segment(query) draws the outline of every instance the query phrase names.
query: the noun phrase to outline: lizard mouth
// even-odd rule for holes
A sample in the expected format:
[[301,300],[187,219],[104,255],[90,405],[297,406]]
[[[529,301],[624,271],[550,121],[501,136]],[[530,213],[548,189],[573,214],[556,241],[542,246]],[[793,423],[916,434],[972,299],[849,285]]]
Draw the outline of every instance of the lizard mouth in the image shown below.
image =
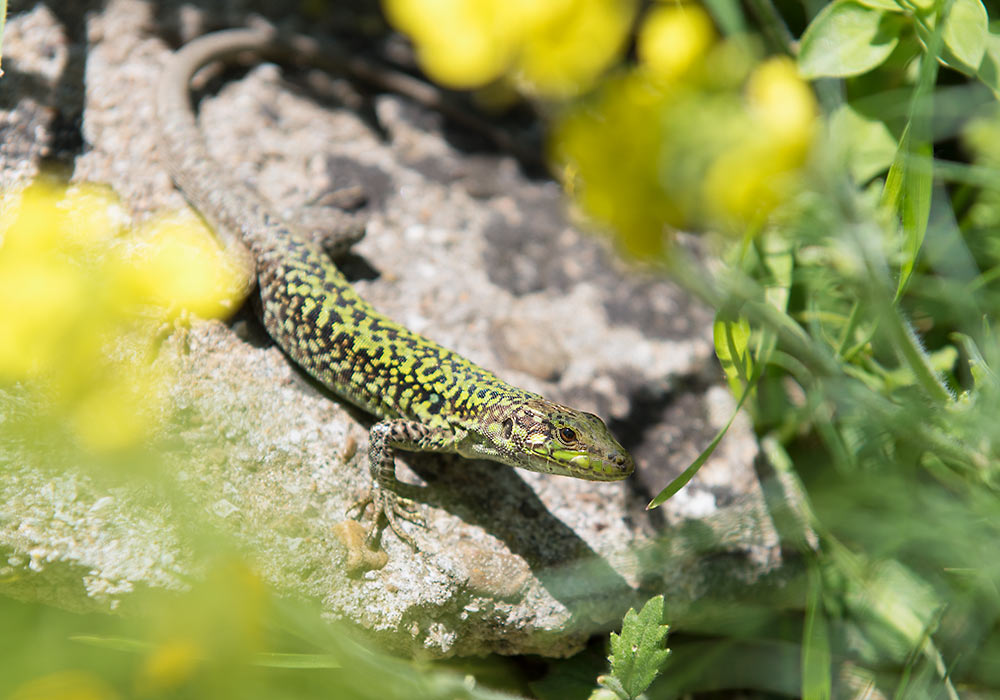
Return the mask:
[[596,481],[614,481],[626,478],[634,471],[634,463],[631,457],[624,451],[618,452],[607,457],[599,456],[582,451],[562,449],[553,451],[549,454],[538,454],[550,463],[557,466],[559,470],[578,478]]

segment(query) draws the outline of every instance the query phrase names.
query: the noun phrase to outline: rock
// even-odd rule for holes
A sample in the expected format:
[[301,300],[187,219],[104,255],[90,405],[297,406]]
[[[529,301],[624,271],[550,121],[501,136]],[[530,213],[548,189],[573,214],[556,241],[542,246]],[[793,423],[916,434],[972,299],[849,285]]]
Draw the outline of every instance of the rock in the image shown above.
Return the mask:
[[[714,367],[708,313],[668,282],[640,277],[617,260],[607,246],[568,224],[556,184],[527,179],[508,156],[466,154],[450,147],[440,118],[391,95],[376,95],[370,106],[386,138],[358,113],[312,100],[271,65],[262,65],[203,100],[200,117],[212,153],[235,176],[255,186],[283,212],[295,211],[354,181],[364,187],[370,219],[366,236],[343,266],[363,295],[387,314],[521,386],[605,417],[637,457],[639,476],[622,483],[593,483],[438,455],[402,455],[400,477],[418,486],[427,528],[404,525],[420,545],[417,553],[386,531],[387,565],[358,577],[348,576],[351,530],[335,534],[346,508],[367,489],[367,418],[298,372],[245,312],[234,325],[199,321],[166,340],[159,361],[172,370],[171,411],[162,426],[164,493],[151,496],[148,484],[103,481],[72,460],[41,465],[37,452],[12,445],[0,452],[0,593],[74,609],[128,611],[136,588],[179,588],[203,566],[189,542],[202,527],[224,532],[248,552],[262,575],[280,594],[319,599],[328,618],[351,620],[400,653],[432,657],[495,653],[564,656],[579,650],[591,634],[614,626],[628,606],[654,591],[667,590],[671,610],[760,579],[781,567],[780,549],[752,466],[757,447],[746,421],[739,421],[695,481],[650,518],[644,504],[697,455],[727,418],[733,404]],[[82,134],[87,144],[70,158],[75,178],[110,183],[140,220],[162,209],[186,206],[169,179],[158,151],[152,115],[154,87],[170,48],[162,39],[174,4],[114,0],[89,14]],[[5,129],[0,181],[8,183],[37,171],[51,131],[21,127]],[[39,23],[61,51],[82,51],[82,43],[67,47],[58,22],[77,3],[53,0],[9,19],[8,39]],[[30,124],[60,104],[32,107],[27,97],[1,105],[0,124]],[[39,61],[44,42],[7,42],[4,67],[10,70]],[[493,160],[498,177],[489,189],[461,177],[469,158]]]

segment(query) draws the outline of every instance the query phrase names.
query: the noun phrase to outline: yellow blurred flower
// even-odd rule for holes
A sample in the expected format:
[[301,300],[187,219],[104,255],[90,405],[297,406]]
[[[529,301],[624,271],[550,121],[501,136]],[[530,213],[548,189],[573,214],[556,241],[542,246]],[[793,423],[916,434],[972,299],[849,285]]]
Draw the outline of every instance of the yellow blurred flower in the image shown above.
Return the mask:
[[156,410],[161,403],[160,388],[166,379],[150,367],[143,365],[127,365],[123,363],[108,369],[100,382],[95,382],[93,387],[73,402],[70,408],[69,423],[74,433],[85,448],[97,452],[107,452],[127,448],[140,442],[156,419]]
[[155,647],[147,657],[139,670],[136,680],[136,689],[140,695],[153,695],[176,689],[190,681],[204,661],[205,651],[195,640],[184,638],[174,638]]
[[[566,187],[590,218],[612,229],[625,251],[640,258],[660,255],[673,230],[717,229],[738,233],[758,228],[772,212],[799,192],[812,145],[818,110],[811,90],[797,75],[791,60],[780,58],[757,63],[752,46],[743,39],[704,43],[711,35],[707,15],[693,6],[655,8],[641,31],[639,50],[644,64],[627,74],[605,82],[598,94],[569,108],[553,129],[552,156],[570,176]],[[678,53],[667,51],[674,31],[677,37]]]
[[714,162],[706,176],[704,194],[708,206],[715,211],[718,219],[724,223],[749,224],[759,223],[782,202],[793,196],[799,186],[800,169],[805,164],[815,133],[818,108],[812,92],[798,75],[792,59],[781,57],[767,60],[755,69],[748,80],[746,91],[746,138]]
[[571,96],[588,88],[593,82],[620,54],[634,14],[634,3],[623,0],[562,0],[562,2],[534,3],[550,10],[545,16],[524,23],[523,41],[511,74],[524,91],[552,97]]
[[637,52],[640,60],[657,77],[671,79],[682,75],[704,56],[715,39],[714,25],[707,12],[699,6],[691,4],[657,5],[645,17],[637,38]]
[[763,62],[751,75],[748,81],[746,92],[750,115],[758,124],[769,132],[779,148],[795,152],[795,156],[801,158],[802,154],[809,146],[814,136],[818,111],[816,100],[810,88],[799,76],[794,61],[787,57],[776,57]]
[[634,0],[553,0],[547,3],[528,0],[384,0],[386,15],[394,25],[413,39],[422,65],[433,79],[454,89],[479,87],[506,76],[516,81],[527,91],[551,96],[570,95],[586,88],[620,53],[634,13]]
[[76,247],[78,251],[87,250],[98,252],[104,249],[104,245],[123,234],[129,223],[129,215],[115,193],[109,186],[92,183],[71,184],[57,205],[58,210],[64,214],[60,219],[61,229],[58,234],[60,239]]
[[185,684],[197,674],[209,676],[249,663],[261,652],[265,635],[264,621],[270,600],[267,588],[260,576],[243,560],[223,556],[219,560],[212,561],[202,580],[178,598],[175,605],[155,609],[149,621],[152,637],[157,640],[136,677],[137,688],[146,691],[170,690]]
[[396,27],[412,37],[424,69],[436,80],[451,87],[462,88],[474,87],[496,79],[509,65],[515,50],[516,20],[519,11],[526,3],[513,0],[509,3],[491,2],[487,0],[430,0],[415,2],[408,0],[387,0],[384,4],[387,16]]
[[188,210],[157,218],[140,229],[129,247],[125,266],[127,280],[138,297],[163,310],[171,318],[186,311],[203,318],[224,318],[234,313],[242,300],[240,294],[240,271],[235,262],[227,257],[201,219]]
[[160,388],[166,379],[153,369],[155,338],[166,322],[185,312],[218,317],[232,312],[237,302],[239,275],[199,220],[166,217],[142,229],[139,236],[129,230],[126,210],[110,188],[96,185],[72,185],[43,178],[18,192],[9,192],[0,197],[0,384],[17,390],[38,407],[35,412],[57,421],[83,448],[98,452],[114,451],[140,443],[154,425],[160,406]]
[[79,268],[62,258],[38,259],[33,257],[5,256],[0,248],[0,381],[30,380],[36,378],[58,364],[75,332],[79,321],[86,311],[87,285]]

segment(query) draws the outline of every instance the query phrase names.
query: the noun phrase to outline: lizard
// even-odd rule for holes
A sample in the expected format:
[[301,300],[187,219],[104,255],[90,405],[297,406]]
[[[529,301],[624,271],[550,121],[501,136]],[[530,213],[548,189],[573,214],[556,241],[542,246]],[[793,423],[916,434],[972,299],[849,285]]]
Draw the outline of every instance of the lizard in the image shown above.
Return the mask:
[[395,473],[395,451],[450,452],[534,471],[598,481],[623,480],[634,471],[634,460],[598,416],[550,401],[504,381],[491,372],[388,318],[362,299],[335,264],[332,255],[346,248],[360,236],[346,227],[332,233],[332,246],[321,246],[309,232],[273,212],[254,189],[232,178],[209,154],[191,103],[191,80],[202,67],[246,53],[343,72],[440,107],[426,84],[330,49],[306,37],[284,37],[269,29],[230,29],[204,35],[187,43],[169,57],[159,84],[156,105],[162,147],[170,173],[179,190],[213,230],[224,250],[235,258],[244,271],[243,297],[259,288],[260,315],[267,333],[292,361],[336,395],[378,418],[369,431],[368,456],[372,484],[367,496],[350,507],[360,520],[370,505],[375,509],[365,542],[372,548],[379,545],[385,524],[404,542],[416,549],[414,538],[401,527],[401,521],[424,524],[414,501],[401,495],[402,485]]

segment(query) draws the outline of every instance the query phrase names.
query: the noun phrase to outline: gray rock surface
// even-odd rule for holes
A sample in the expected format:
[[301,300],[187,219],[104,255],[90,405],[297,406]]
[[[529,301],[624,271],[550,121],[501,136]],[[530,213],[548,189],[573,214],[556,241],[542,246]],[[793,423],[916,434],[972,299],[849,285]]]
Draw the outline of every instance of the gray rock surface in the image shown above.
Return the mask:
[[[385,313],[522,386],[605,417],[636,456],[638,476],[624,483],[592,483],[437,455],[403,455],[400,477],[420,486],[428,527],[410,529],[420,546],[417,554],[387,531],[387,566],[352,579],[345,570],[347,551],[333,530],[368,483],[365,455],[368,418],[324,392],[291,365],[246,311],[232,324],[198,321],[170,336],[160,352],[176,378],[162,438],[176,446],[162,457],[172,493],[150,493],[148,484],[102,482],[71,462],[40,465],[33,450],[7,444],[0,454],[0,593],[77,609],[127,610],[137,588],[179,588],[203,566],[191,542],[194,523],[230,536],[279,593],[320,599],[329,618],[351,620],[396,651],[434,657],[491,653],[565,655],[579,649],[590,634],[614,625],[626,608],[652,591],[666,590],[675,614],[698,599],[756,581],[781,567],[780,550],[752,464],[758,448],[746,421],[739,420],[699,476],[663,508],[647,516],[644,503],[692,460],[727,419],[733,404],[714,367],[708,313],[670,284],[629,271],[602,243],[568,224],[556,184],[527,179],[510,157],[466,153],[451,147],[439,116],[383,93],[369,102],[380,131],[357,112],[317,101],[273,65],[261,65],[220,85],[201,105],[202,125],[214,156],[289,215],[344,185],[361,183],[367,192],[368,234],[345,266],[362,294]],[[0,183],[8,187],[38,171],[42,158],[63,153],[75,179],[110,183],[139,220],[186,204],[173,187],[159,154],[153,120],[154,85],[171,46],[162,37],[200,31],[209,19],[172,3],[113,0],[87,13],[83,32],[82,2],[54,0],[11,15],[3,66],[18,79],[4,85],[0,114]],[[74,150],[55,138],[53,125],[82,113],[82,147]],[[67,86],[73,56],[87,56],[82,93]],[[246,22],[228,4],[211,21]]]

